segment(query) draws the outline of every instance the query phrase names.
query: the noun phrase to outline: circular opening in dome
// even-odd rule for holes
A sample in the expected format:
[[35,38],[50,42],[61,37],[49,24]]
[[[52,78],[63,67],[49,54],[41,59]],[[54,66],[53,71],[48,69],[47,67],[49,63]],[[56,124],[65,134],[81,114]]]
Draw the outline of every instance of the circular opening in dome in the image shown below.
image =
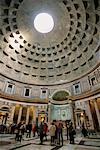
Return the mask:
[[47,33],[51,31],[52,31],[52,30],[54,26],[54,21],[52,17],[52,16],[47,13],[41,13],[37,15],[34,20],[34,26],[37,31],[41,33]]

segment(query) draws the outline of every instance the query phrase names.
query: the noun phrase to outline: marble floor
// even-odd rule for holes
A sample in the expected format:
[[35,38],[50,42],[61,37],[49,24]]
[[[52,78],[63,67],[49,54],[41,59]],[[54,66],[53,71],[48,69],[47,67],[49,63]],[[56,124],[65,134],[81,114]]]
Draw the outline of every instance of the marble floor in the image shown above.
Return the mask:
[[74,144],[69,144],[69,142],[70,141],[66,140],[66,136],[64,136],[64,146],[51,146],[50,143],[50,138],[48,135],[48,140],[43,142],[43,145],[40,145],[40,141],[38,137],[26,138],[26,136],[24,136],[22,141],[21,143],[19,142],[15,142],[14,137],[16,136],[14,135],[10,135],[0,134],[0,150],[18,150],[16,149],[21,150],[100,150],[100,137],[99,133],[98,135],[92,135],[87,138],[83,138],[81,135],[77,135],[75,139],[75,144],[73,145]]

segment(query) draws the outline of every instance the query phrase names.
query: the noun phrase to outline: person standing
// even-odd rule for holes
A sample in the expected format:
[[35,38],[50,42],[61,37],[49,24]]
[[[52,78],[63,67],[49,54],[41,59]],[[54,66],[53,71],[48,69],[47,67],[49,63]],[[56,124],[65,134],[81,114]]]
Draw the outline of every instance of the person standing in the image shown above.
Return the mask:
[[27,126],[26,124],[26,131],[27,133],[26,138],[30,137],[29,138],[31,137],[32,125],[30,122]]
[[19,131],[19,140],[21,143],[22,139],[22,128],[20,128]]
[[76,137],[74,137],[76,133],[73,127],[72,122],[71,122],[69,126],[69,132],[70,144],[74,144],[74,138]]
[[88,132],[85,127],[86,126],[82,125],[82,131],[81,131],[84,137],[88,136]]
[[55,135],[56,127],[53,122],[52,123],[49,130],[50,135],[51,139],[51,145],[55,145],[54,144]]
[[15,141],[18,141],[19,137],[19,133],[18,128],[17,126],[15,129]]
[[44,123],[42,121],[39,128],[40,140],[40,144],[43,144],[43,139],[44,133],[43,135],[44,127]]
[[67,140],[69,140],[69,125],[70,124],[66,123],[66,127],[67,135]]
[[59,123],[58,128],[58,134],[57,132],[58,136],[58,143],[60,146],[60,140],[62,144],[63,147],[63,124],[61,123]]
[[44,127],[43,132],[46,142],[47,141],[47,137],[48,127],[47,123],[44,123]]
[[32,129],[33,133],[33,137],[35,137],[36,129],[36,124],[33,124]]
[[53,121],[56,128],[55,133],[55,135],[54,140],[56,146],[58,142],[58,128],[57,121],[55,120]]

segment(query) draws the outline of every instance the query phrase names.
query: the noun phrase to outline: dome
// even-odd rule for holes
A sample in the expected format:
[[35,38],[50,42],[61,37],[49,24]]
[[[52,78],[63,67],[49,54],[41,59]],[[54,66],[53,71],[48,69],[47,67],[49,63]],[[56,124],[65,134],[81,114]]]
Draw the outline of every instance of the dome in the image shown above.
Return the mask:
[[[16,81],[30,84],[43,85],[47,85],[63,83],[70,82],[85,75],[96,67],[99,63],[99,57],[97,54],[100,48],[99,29],[100,31],[99,11],[97,8],[98,4],[94,1],[90,0],[91,1],[85,0],[69,0],[71,1],[64,0],[49,0],[45,1],[41,0],[37,1],[38,0],[1,0],[0,3],[0,64],[0,73],[4,76],[11,79]],[[34,26],[34,20],[36,16],[41,13],[46,13],[53,17],[54,22],[54,26],[50,32],[46,33],[41,33],[36,30]],[[45,24],[49,24],[45,18]]]

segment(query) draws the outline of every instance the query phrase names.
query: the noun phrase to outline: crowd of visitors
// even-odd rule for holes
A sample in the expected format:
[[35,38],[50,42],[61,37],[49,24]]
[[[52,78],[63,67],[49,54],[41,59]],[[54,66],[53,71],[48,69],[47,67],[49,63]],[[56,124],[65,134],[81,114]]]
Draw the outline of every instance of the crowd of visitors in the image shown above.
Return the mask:
[[[62,122],[59,122],[59,123],[55,121],[51,123],[50,130],[49,130],[51,138],[51,145],[56,145],[54,144],[58,145],[62,145],[63,147],[63,138],[64,126]],[[67,137],[67,141],[69,139],[70,140],[70,144],[74,144],[74,140],[76,132],[75,131],[73,127],[72,122],[71,122],[67,124],[66,123],[66,128],[67,134],[66,132]]]
[[[40,144],[43,144],[43,142],[48,140],[47,137],[47,135],[50,135],[50,144],[53,145],[62,145],[63,147],[63,135],[65,135],[65,130],[66,132],[67,140],[71,141],[70,142],[70,144],[74,144],[75,143],[74,139],[75,139],[76,132],[73,126],[72,122],[65,122],[65,123],[61,121],[58,121],[54,120],[54,122],[53,120],[49,126],[48,125],[45,121],[41,121],[41,123],[39,124],[33,123],[35,124],[29,123],[27,125],[23,122],[21,122],[18,124],[13,124],[9,126],[9,129],[6,129],[6,126],[1,125],[0,127],[0,131],[1,133],[6,131],[11,134],[15,134],[15,141],[19,141],[21,142],[23,138],[23,134],[25,138],[31,138],[32,136],[35,137],[37,135],[40,139]],[[88,136],[88,133],[83,123],[81,130],[81,132],[84,137]]]

